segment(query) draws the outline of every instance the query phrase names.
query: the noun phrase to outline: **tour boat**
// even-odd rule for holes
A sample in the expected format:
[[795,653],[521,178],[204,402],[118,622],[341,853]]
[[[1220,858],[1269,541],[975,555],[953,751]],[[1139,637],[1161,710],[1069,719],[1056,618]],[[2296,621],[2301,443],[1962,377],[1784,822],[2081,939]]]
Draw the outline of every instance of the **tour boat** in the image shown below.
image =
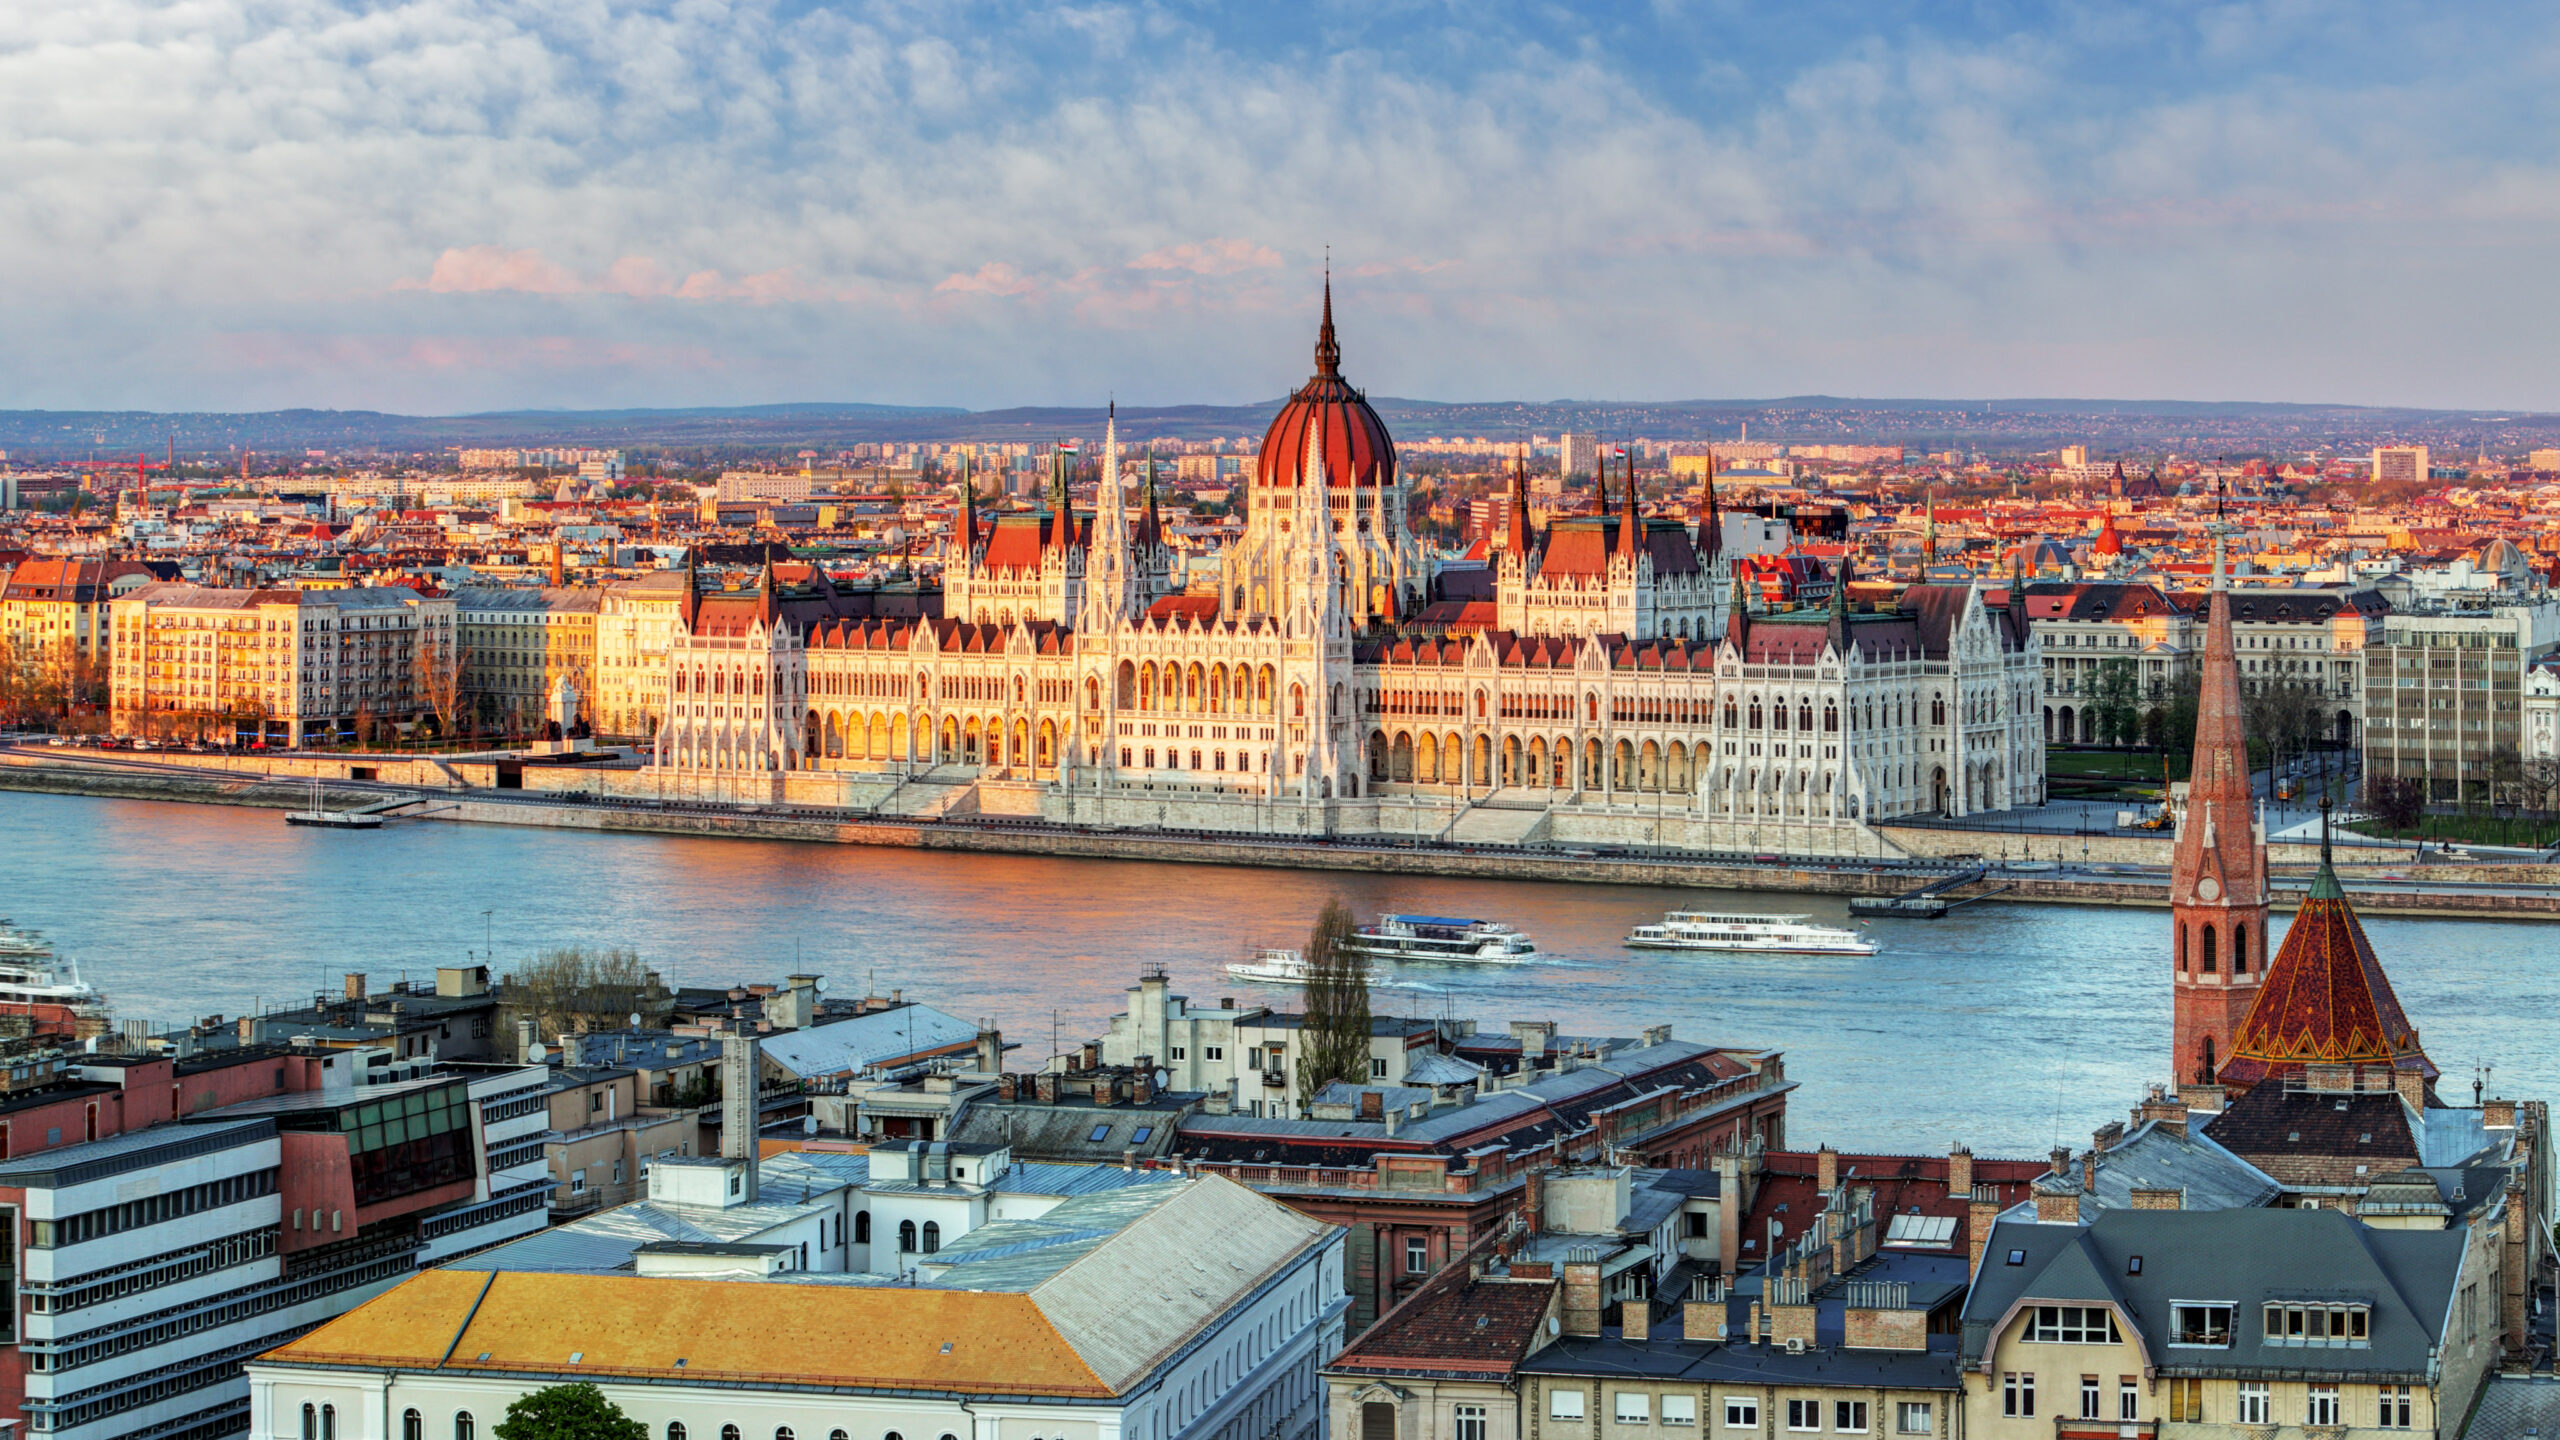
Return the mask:
[[384,822],[380,815],[330,811],[325,808],[320,781],[314,777],[311,788],[311,808],[307,811],[288,811],[285,817],[287,824],[294,826],[311,826],[341,829],[380,829]]
[[1391,961],[1433,961],[1479,963],[1524,963],[1538,956],[1536,944],[1507,925],[1485,920],[1414,915],[1383,915],[1376,923],[1355,928],[1350,947],[1357,953]]
[[1808,916],[1672,911],[1659,924],[1638,926],[1623,942],[1627,947],[1772,953],[1867,955],[1877,953],[1881,946],[1852,931],[1811,924]]
[[57,1006],[76,1014],[105,1014],[105,998],[80,978],[76,962],[57,958],[52,948],[37,932],[15,928],[5,917],[0,917],[0,1013],[8,1013],[7,1006]]
[[[1228,975],[1243,981],[1289,985],[1303,985],[1308,977],[1308,966],[1300,952],[1281,948],[1266,948],[1257,951],[1249,961],[1226,965]],[[1366,967],[1366,980],[1373,986],[1387,984],[1387,977],[1379,967],[1373,965]]]

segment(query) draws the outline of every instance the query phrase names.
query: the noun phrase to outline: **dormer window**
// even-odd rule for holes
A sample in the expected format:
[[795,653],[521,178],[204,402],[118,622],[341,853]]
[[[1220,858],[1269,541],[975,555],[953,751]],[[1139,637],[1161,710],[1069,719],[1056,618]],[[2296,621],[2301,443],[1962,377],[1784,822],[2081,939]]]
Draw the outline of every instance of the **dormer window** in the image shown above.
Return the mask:
[[2091,1344],[2120,1343],[2121,1336],[2111,1311],[2103,1306],[2045,1306],[2034,1307],[2027,1338],[2035,1342]]
[[2226,1348],[2231,1344],[2234,1307],[2231,1303],[2202,1302],[2198,1303],[2174,1302],[2171,1308],[2171,1332],[2169,1343],[2173,1345]]
[[2263,1309],[2263,1338],[2267,1344],[2297,1345],[2360,1346],[2369,1343],[2369,1307],[2362,1305],[2268,1304]]

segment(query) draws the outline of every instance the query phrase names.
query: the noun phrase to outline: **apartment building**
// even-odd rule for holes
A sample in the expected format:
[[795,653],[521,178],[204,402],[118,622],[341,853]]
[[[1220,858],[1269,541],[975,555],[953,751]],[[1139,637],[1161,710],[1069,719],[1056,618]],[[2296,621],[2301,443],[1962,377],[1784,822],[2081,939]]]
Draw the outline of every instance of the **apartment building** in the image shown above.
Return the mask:
[[399,587],[290,590],[215,588],[176,582],[151,582],[111,601],[111,706],[118,734],[190,732],[293,746],[309,738],[350,739],[366,719],[383,722],[411,720],[433,708],[432,677],[455,656],[455,602]]
[[598,630],[604,591],[594,587],[550,587],[542,588],[462,588],[453,593],[464,704],[484,727],[521,734],[542,726],[554,687],[565,680],[578,696],[580,709],[591,717],[595,712]]
[[667,654],[681,620],[690,579],[685,570],[668,570],[602,588],[595,625],[594,690],[590,705],[591,723],[601,733],[618,737],[645,739],[656,732],[667,688]]
[[139,562],[92,558],[40,556],[29,558],[8,572],[0,588],[0,657],[22,666],[32,664],[65,676],[75,667],[92,667],[104,682],[110,599],[153,580],[151,568]]
[[[608,1242],[588,1263],[550,1270],[447,1270],[418,1277],[338,1322],[264,1355],[253,1368],[252,1428],[259,1435],[378,1433],[474,1440],[520,1395],[551,1384],[587,1379],[654,1436],[1125,1436],[1132,1440],[1299,1439],[1321,1433],[1320,1364],[1340,1346],[1340,1234],[1219,1177],[1198,1177],[1067,1199],[1036,1217],[994,1220],[941,1246],[900,1277],[820,1265],[805,1241]],[[658,1169],[708,1184],[688,1188],[687,1219],[769,1205],[777,1185],[755,1200],[743,1159]]]
[[509,1069],[468,1076],[384,1065],[385,1053],[323,1053],[250,1045],[202,1056],[88,1055],[0,1102],[0,1219],[15,1235],[15,1257],[0,1286],[0,1423],[73,1440],[177,1440],[240,1433],[248,1415],[242,1362],[368,1299],[433,1261],[527,1233],[541,1224],[538,1141],[526,1150],[543,1117],[523,1106],[540,1073]]
[[1976,1440],[2149,1440],[2164,1433],[2235,1440],[2272,1433],[2384,1437],[2454,1433],[2499,1354],[2495,1235],[2487,1231],[2376,1229],[2330,1209],[2240,1209],[2209,1212],[2169,1209],[2109,1211],[2090,1224],[2004,1221],[1994,1229],[1962,1313],[1966,1434]]
[[2522,801],[2526,672],[2560,645],[2560,601],[2546,599],[2524,604],[2423,610],[2387,617],[2379,644],[2367,649],[2364,694],[2368,724],[2363,738],[2366,775],[2424,780],[2432,803]]

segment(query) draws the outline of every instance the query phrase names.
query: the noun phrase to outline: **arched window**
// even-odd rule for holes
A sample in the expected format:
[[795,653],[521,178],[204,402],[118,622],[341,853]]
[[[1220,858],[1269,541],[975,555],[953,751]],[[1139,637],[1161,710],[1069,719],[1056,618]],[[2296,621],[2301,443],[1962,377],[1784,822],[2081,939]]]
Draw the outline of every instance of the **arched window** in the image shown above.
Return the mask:
[[2231,973],[2236,976],[2246,974],[2248,966],[2248,939],[2245,925],[2234,929],[2232,944]]
[[334,1405],[322,1405],[320,1416],[320,1440],[336,1440],[335,1429],[335,1412]]
[[[402,1440],[423,1440],[423,1415],[416,1409],[412,1408],[404,1411],[402,1422]],[[681,1435],[672,1439],[681,1440]]]
[[318,1440],[317,1410],[313,1404],[305,1403],[301,1408],[301,1432],[302,1440]]
[[941,1234],[938,1222],[927,1221],[922,1228],[922,1253],[931,1254],[938,1252]]
[[1723,725],[1727,728],[1738,728],[1739,722],[1737,706],[1731,697],[1727,697],[1723,707]]
[[855,1214],[853,1222],[853,1233],[854,1243],[868,1245],[871,1240],[871,1218],[867,1210]]
[[476,1440],[476,1425],[470,1411],[459,1411],[454,1414],[453,1425],[453,1440]]
[[2188,927],[2182,923],[2176,927],[2175,936],[2176,966],[2181,973],[2188,970]]
[[731,1424],[724,1424],[720,1432],[721,1440],[741,1440],[741,1433],[739,1427],[733,1423]]
[[850,1440],[849,1432],[839,1428],[830,1431],[829,1440]]
[[1946,723],[1946,715],[1945,704],[1942,696],[1933,695],[1931,711],[1931,724],[1941,726]]
[[913,1252],[916,1247],[916,1229],[913,1221],[901,1220],[898,1232],[898,1247],[901,1252]]
[[1809,699],[1800,702],[1799,709],[1799,729],[1806,732],[1811,732],[1813,728],[1813,712]]
[[2200,968],[2203,973],[2217,973],[2217,932],[2212,925],[2208,924],[2201,930],[2201,955]]
[[774,1440],[796,1440],[795,1431],[789,1426],[779,1426],[774,1432]]
[[681,1421],[671,1421],[666,1425],[665,1440],[687,1440],[687,1429]]

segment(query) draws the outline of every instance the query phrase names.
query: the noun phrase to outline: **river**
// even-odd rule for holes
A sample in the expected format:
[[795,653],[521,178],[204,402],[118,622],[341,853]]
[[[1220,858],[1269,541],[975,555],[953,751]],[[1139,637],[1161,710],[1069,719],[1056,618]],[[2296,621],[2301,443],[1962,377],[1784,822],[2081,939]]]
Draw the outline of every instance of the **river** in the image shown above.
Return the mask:
[[[291,829],[275,811],[0,792],[0,913],[45,932],[128,1017],[171,1024],[339,990],[342,971],[420,979],[493,943],[498,969],[551,945],[632,946],[673,984],[773,980],[797,968],[829,976],[834,995],[895,988],[960,1016],[999,1023],[1026,1069],[1052,1049],[1099,1034],[1143,969],[1162,964],[1192,998],[1289,1003],[1294,991],[1228,983],[1222,967],[1253,944],[1297,944],[1328,893],[1355,908],[1499,917],[1530,933],[1553,960],[1501,970],[1411,966],[1372,1000],[1378,1012],[1468,1016],[1493,1029],[1515,1019],[1555,1018],[1564,1034],[1628,1034],[1667,1021],[1681,1039],[1781,1048],[1800,1087],[1791,1101],[1791,1139],[1867,1150],[1933,1152],[1960,1138],[1982,1153],[2034,1155],[2117,1117],[2167,1068],[2169,997],[2164,911],[1982,903],[1938,921],[1876,921],[1884,951],[1868,958],[1728,957],[1623,950],[1622,934],[1676,906],[1800,912],[1848,924],[1842,898],[1057,859],[418,822],[358,834]],[[2540,1040],[2560,1013],[2559,930],[2531,923],[2378,919],[2366,927],[2452,1096],[2467,1104],[2476,1064],[2494,1063],[2497,1092],[2548,1099],[2560,1088],[2560,1051]]]

